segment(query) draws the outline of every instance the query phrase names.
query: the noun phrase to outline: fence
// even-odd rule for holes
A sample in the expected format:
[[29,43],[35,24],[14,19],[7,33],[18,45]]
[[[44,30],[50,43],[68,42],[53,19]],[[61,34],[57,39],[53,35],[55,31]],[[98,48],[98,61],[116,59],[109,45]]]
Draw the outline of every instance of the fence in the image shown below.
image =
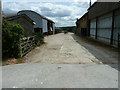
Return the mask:
[[30,37],[25,37],[20,39],[20,55],[21,57],[25,55],[34,48],[35,44],[34,36]]
[[120,34],[118,32],[118,47],[120,50]]

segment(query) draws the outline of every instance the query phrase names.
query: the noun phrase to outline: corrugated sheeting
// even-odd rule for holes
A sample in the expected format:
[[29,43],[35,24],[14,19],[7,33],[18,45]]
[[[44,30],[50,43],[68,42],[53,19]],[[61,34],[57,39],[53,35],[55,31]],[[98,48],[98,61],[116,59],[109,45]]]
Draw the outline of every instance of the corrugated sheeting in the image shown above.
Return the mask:
[[[113,12],[110,13],[99,17],[96,19],[98,20],[95,19],[91,20],[90,23],[90,36],[95,38],[96,34],[96,21],[97,21],[97,38],[99,40],[101,40],[108,43],[111,43],[111,40],[113,40],[112,44],[114,45],[118,45],[118,32],[120,35],[120,9],[119,9],[115,11],[114,12],[114,19],[113,18]],[[113,39],[112,36],[112,20],[114,20],[114,21],[113,35]]]
[[24,13],[23,14],[25,13],[28,17],[29,15],[29,19],[30,17],[34,22],[35,20],[36,25],[35,23],[34,28],[42,28],[42,18],[37,14],[30,11],[25,11],[23,12],[19,12],[20,14]]
[[55,24],[53,22],[53,34],[55,34]]
[[55,31],[55,23],[53,23],[53,31]]
[[43,19],[42,20],[42,25],[43,33],[46,32],[48,32],[47,24],[47,20]]
[[90,37],[91,37],[95,38],[96,30],[96,19],[94,19],[90,21]]
[[115,11],[114,24],[113,39],[113,44],[117,45],[118,43],[118,32],[120,35],[120,9],[116,11]]
[[[96,39],[106,42],[110,44],[116,45],[120,45],[118,43],[118,33],[120,36],[120,1],[119,3],[117,2],[109,2],[111,3],[106,2],[102,3],[104,2],[99,3],[101,2],[96,2],[95,4],[91,6],[88,10],[89,13],[88,14],[89,18],[88,18],[90,21],[90,36],[95,38]],[[96,22],[95,24],[95,20],[96,18]],[[96,30],[95,28],[96,26]]]
[[98,22],[97,27],[98,28],[97,31],[97,39],[110,43],[111,37],[112,23],[112,13],[105,15],[98,18]]

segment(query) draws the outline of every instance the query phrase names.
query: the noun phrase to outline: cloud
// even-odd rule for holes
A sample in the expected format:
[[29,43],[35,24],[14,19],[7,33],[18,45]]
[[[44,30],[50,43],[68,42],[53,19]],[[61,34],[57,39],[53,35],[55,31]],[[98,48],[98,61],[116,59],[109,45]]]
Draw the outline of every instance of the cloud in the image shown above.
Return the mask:
[[71,0],[74,2],[67,2],[69,3],[65,2],[66,3],[62,2],[50,2],[52,3],[48,2],[3,2],[2,7],[2,11],[3,9],[4,13],[11,13],[15,12],[14,13],[19,11],[22,10],[31,10],[35,11],[40,14],[48,18],[49,18],[55,22],[56,26],[74,26],[75,24],[76,19],[81,17],[86,11],[87,13],[87,9],[89,6],[88,2],[81,2],[78,0]]
[[41,11],[51,11],[51,9],[46,7],[41,7]]
[[75,2],[74,5],[78,7],[85,8],[86,8],[90,5],[89,4],[88,2],[83,2],[77,1],[79,2]]
[[8,8],[7,7],[4,11],[4,14],[12,14],[17,12]]
[[58,9],[47,10],[49,11],[43,10],[45,11],[41,10],[42,14],[48,17],[63,17],[70,16],[71,15],[71,11],[63,8],[61,7],[62,8],[58,7],[60,8],[55,7]]
[[[49,3],[54,2],[75,2],[80,1],[78,0],[34,0],[34,2],[51,2]],[[5,2],[33,2],[33,0],[2,0]],[[82,2],[89,2],[89,0],[80,0]]]

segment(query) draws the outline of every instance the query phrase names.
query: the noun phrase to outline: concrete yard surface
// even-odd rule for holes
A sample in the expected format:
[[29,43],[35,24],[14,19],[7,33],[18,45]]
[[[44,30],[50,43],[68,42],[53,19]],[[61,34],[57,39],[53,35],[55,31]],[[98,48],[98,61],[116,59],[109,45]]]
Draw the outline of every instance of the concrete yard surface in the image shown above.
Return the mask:
[[[108,65],[88,64],[54,64],[38,63],[34,63],[32,64],[22,64],[14,65],[4,66],[3,71],[3,88],[69,88],[67,87],[72,88],[118,88],[118,72],[116,69],[112,68]],[[9,71],[8,69],[9,67]]]
[[75,34],[71,33],[65,34],[61,33],[59,34],[47,36],[45,38],[45,44],[36,48],[30,52],[24,57],[26,62],[24,64],[20,64],[3,66],[2,69],[2,84],[3,88],[118,88],[118,53],[116,50],[112,49],[112,50],[109,48],[105,46],[101,46],[99,43],[95,44],[97,42],[91,43],[87,42],[87,40],[86,40],[74,35]]
[[78,64],[95,63],[99,63],[99,64],[103,62],[100,61],[86,49],[81,45],[76,42],[71,35],[72,35],[72,33],[66,34],[61,33],[61,34],[54,35],[46,37],[45,38],[46,45],[45,45],[41,47],[37,47],[36,50],[38,52],[33,51],[31,52],[27,55],[26,56],[26,60],[27,64],[29,62],[34,62],[38,63],[39,62],[43,62],[55,64]]

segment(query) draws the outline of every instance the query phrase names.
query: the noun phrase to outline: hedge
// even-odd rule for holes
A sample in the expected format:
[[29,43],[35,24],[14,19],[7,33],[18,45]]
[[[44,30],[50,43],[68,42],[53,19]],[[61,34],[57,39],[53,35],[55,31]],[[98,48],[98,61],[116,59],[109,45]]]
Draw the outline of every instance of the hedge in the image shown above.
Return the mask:
[[[3,20],[2,27],[2,55],[3,59],[6,58],[19,58],[21,56],[20,53],[20,38],[21,38],[25,37],[24,30],[22,26],[21,25],[9,22],[10,21]],[[38,46],[44,43],[44,38],[43,34],[42,34],[39,32],[33,34],[35,41],[36,46]]]
[[5,20],[3,20],[2,25],[2,56],[3,58],[7,57],[12,58],[13,57],[18,58],[20,56],[19,53],[20,49],[19,44],[20,46],[20,40],[18,40],[24,36],[23,34],[24,30],[22,26],[18,24],[11,23]]

